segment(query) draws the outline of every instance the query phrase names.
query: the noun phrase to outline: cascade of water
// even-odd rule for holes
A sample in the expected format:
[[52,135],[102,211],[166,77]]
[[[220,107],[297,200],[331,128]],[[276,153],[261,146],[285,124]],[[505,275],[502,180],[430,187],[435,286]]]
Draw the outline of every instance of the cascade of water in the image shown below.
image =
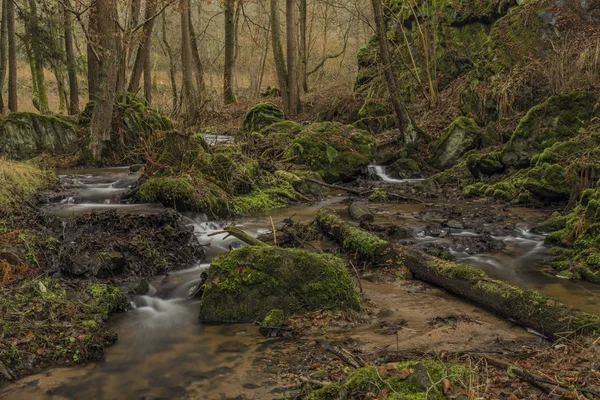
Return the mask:
[[391,177],[387,174],[385,166],[377,165],[370,165],[367,167],[368,177],[369,179],[383,181],[387,183],[399,183],[418,182],[423,180],[421,179],[395,179]]

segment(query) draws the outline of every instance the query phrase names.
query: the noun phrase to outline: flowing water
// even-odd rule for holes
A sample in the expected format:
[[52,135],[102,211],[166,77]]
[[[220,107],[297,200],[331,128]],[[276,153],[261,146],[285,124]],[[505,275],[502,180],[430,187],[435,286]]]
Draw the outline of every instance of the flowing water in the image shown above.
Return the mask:
[[[274,380],[251,365],[266,343],[258,334],[255,326],[248,324],[205,326],[197,323],[198,301],[189,296],[214,257],[242,245],[239,240],[222,234],[209,237],[231,223],[214,221],[199,213],[186,213],[183,218],[193,227],[199,241],[207,247],[207,256],[203,263],[192,268],[152,279],[150,295],[133,297],[131,310],[114,318],[111,324],[119,335],[119,342],[107,350],[103,360],[84,367],[57,369],[50,374],[29,377],[0,395],[1,399],[171,399],[175,398],[204,399],[237,398],[243,387],[255,389],[253,398],[273,398],[280,394],[273,389]],[[474,255],[472,249],[456,243],[456,238],[479,236],[475,230],[447,228],[443,235],[428,236],[422,216],[423,204],[374,204],[378,222],[390,222],[409,226],[414,233],[413,243],[448,243],[452,254],[457,260],[481,267],[491,275],[527,287],[537,288],[576,307],[594,312],[600,308],[600,286],[556,278],[542,267],[549,256],[543,244],[544,237],[530,232],[528,227],[539,221],[544,215],[521,209],[507,211],[517,224],[513,229],[499,228],[492,238],[505,244],[503,250]],[[100,209],[114,209],[125,212],[162,208],[154,204],[130,206],[118,203],[118,197],[139,178],[124,167],[106,170],[60,171],[61,178],[73,194],[60,203],[46,207],[46,211],[61,217]],[[278,225],[283,219],[292,218],[296,221],[307,221],[313,218],[320,207],[327,206],[339,211],[344,218],[348,218],[343,198],[335,196],[317,204],[296,206],[235,220],[236,225],[255,236],[271,229],[270,216]],[[274,366],[273,375],[281,372]]]
[[368,178],[374,180],[378,181],[382,181],[386,183],[394,183],[398,184],[403,183],[418,182],[423,180],[421,179],[396,179],[391,177],[387,172],[387,167],[380,165],[369,165],[367,168],[367,174]]

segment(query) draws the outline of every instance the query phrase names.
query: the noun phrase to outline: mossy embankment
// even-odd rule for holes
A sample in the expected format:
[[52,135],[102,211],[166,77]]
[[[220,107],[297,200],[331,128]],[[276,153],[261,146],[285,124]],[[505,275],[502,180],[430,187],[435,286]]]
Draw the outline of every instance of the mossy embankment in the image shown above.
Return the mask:
[[306,126],[283,120],[281,110],[273,104],[261,103],[249,110],[236,144],[221,144],[211,147],[207,145],[201,134],[186,135],[173,131],[156,131],[149,140],[145,176],[137,192],[137,196],[141,201],[159,202],[179,210],[198,210],[219,216],[237,215],[281,207],[322,193],[322,188],[315,187],[314,180],[334,182],[352,179],[375,158],[375,141],[369,133],[338,123],[316,123]]
[[116,335],[106,326],[107,317],[112,313],[124,310],[128,305],[119,288],[102,283],[60,280],[51,278],[45,275],[49,255],[46,250],[57,249],[59,242],[44,225],[47,221],[28,202],[32,195],[56,183],[56,179],[52,173],[41,170],[33,165],[0,159],[0,367],[0,386],[5,382],[50,366],[74,364],[100,359],[103,349],[116,341]]

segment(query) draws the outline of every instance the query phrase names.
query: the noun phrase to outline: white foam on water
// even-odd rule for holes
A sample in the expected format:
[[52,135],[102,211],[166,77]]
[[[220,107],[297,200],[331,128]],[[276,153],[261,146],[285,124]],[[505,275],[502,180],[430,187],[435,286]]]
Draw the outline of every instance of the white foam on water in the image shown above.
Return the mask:
[[380,180],[389,183],[403,183],[418,182],[424,179],[395,179],[391,177],[387,174],[384,166],[378,165],[370,165],[367,167],[369,176],[372,177],[376,176],[380,178]]

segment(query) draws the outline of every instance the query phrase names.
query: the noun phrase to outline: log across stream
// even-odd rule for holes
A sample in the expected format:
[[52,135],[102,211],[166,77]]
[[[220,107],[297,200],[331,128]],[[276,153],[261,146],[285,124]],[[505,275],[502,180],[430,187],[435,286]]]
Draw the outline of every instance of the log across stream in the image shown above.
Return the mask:
[[[257,328],[250,324],[219,326],[202,326],[197,321],[198,301],[187,297],[199,280],[200,273],[208,267],[212,257],[243,244],[236,238],[225,239],[225,234],[210,236],[232,222],[212,221],[202,214],[186,214],[185,218],[194,228],[199,241],[209,245],[205,262],[191,269],[177,272],[151,281],[152,290],[149,296],[134,296],[132,310],[115,318],[112,324],[119,335],[119,342],[107,350],[105,359],[101,362],[85,366],[54,370],[46,374],[28,377],[0,392],[1,399],[43,398],[48,399],[81,398],[100,398],[123,399],[152,397],[173,398],[204,398],[209,399],[244,395],[248,398],[272,398],[276,396],[277,377],[283,370],[277,364],[265,359],[272,345],[260,338]],[[416,290],[411,283],[378,284],[364,281],[365,294],[384,312],[406,320],[410,329],[403,331],[400,346],[411,347],[417,345],[476,341],[485,336],[509,340],[530,337],[525,331],[470,304],[436,289]],[[526,281],[519,273],[512,274],[514,285],[527,284],[576,307],[592,311],[598,309],[600,302],[600,288],[582,283],[563,281],[541,272],[539,266],[525,262],[513,268],[527,268]],[[308,223],[322,207],[331,208],[340,214],[345,222],[351,220],[343,197],[330,197],[325,202],[288,208],[235,220],[237,226],[253,236],[271,230],[270,216],[278,226],[286,217]],[[88,171],[80,176],[73,170],[63,174],[80,182],[80,197],[49,208],[47,212],[84,212],[91,208],[119,208],[126,212],[137,212],[127,206],[108,202],[101,196],[86,196],[86,190],[95,185],[109,185],[122,179],[123,172]],[[376,216],[375,222],[395,222],[410,228],[416,241],[433,239],[418,236],[426,223],[417,214],[427,208],[422,204],[368,204]],[[478,322],[449,334],[429,325],[429,320],[447,313],[469,316]],[[445,282],[436,282],[428,266],[431,259],[421,253],[407,251],[396,261],[423,267],[411,269],[417,278],[443,286]],[[345,333],[343,337],[354,337],[377,346],[390,345],[388,336],[384,336],[374,327]],[[523,256],[531,251],[531,243],[521,249],[516,239],[510,254],[501,253],[496,259],[492,253],[484,256],[501,263],[506,258]],[[368,256],[380,262],[389,261],[395,247],[380,242],[380,250]],[[546,334],[556,331],[544,324],[532,328]],[[464,288],[457,285],[453,291],[462,295]],[[519,215],[518,220],[526,221],[530,218]],[[520,232],[514,232],[513,239],[522,236]],[[482,259],[466,260],[477,264]],[[159,207],[154,204],[141,207]],[[547,301],[540,307],[548,307]]]

